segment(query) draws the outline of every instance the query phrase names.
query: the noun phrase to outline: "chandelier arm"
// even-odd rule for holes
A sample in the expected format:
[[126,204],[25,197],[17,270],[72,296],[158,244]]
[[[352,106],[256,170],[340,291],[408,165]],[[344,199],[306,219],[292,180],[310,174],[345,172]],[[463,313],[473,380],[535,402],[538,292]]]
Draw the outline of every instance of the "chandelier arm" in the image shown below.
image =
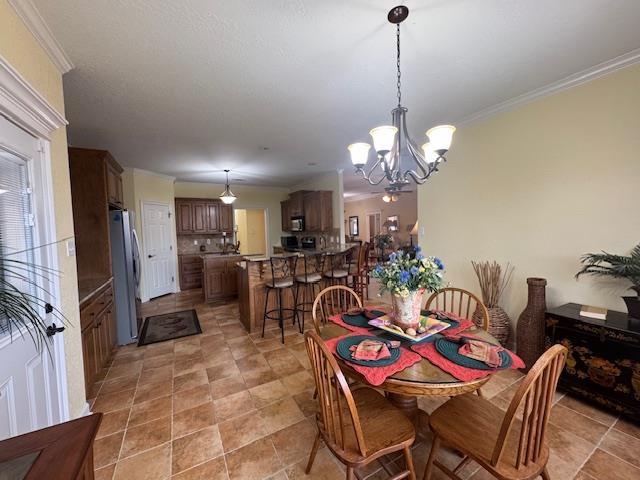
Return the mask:
[[420,185],[424,184],[429,177],[429,175],[425,176],[421,176],[418,174],[413,170],[407,170],[409,171],[405,172],[405,176],[410,176],[416,184]]
[[379,185],[384,179],[388,177],[384,173],[378,181],[372,179],[371,177],[375,170],[381,162],[381,158],[379,156],[376,161],[369,170],[368,174],[363,167],[359,168],[358,170],[362,175],[365,180],[371,185]]

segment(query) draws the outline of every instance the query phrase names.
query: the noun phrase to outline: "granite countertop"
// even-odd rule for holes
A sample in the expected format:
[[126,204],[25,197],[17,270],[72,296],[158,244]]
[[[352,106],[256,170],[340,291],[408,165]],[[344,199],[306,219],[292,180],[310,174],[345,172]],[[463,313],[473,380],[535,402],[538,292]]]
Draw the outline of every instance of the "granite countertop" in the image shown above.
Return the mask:
[[87,301],[99,290],[112,280],[112,276],[107,278],[95,278],[79,280],[78,283],[79,301],[80,306]]
[[296,254],[300,256],[309,256],[323,254],[333,255],[338,254],[342,254],[346,252],[351,248],[358,244],[340,244],[338,245],[330,245],[323,249],[308,249],[296,248],[286,249],[287,253],[283,254],[248,256],[243,256],[244,260],[251,262],[263,262],[268,261],[272,258],[281,258],[292,254]]

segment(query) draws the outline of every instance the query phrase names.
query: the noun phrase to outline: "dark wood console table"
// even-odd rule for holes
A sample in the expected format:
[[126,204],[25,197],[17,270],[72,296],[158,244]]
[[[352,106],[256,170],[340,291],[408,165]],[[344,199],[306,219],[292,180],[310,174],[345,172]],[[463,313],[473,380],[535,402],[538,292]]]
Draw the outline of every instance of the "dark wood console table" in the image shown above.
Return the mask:
[[101,413],[95,414],[4,440],[0,442],[0,478],[6,478],[18,480],[34,480],[38,479],[57,480],[94,480],[93,445],[102,417]]
[[546,339],[547,347],[557,343],[561,344],[568,348],[569,352],[565,368],[560,378],[560,386],[572,394],[634,420],[640,423],[640,320],[629,317],[626,313],[609,311],[606,320],[598,320],[580,316],[581,305],[570,303],[546,311]]

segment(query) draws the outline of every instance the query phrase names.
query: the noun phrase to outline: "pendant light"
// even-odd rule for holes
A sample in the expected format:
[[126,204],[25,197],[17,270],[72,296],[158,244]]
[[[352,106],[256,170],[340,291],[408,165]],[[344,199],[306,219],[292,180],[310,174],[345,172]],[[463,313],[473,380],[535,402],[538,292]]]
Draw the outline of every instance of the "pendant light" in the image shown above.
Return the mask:
[[226,177],[226,182],[225,189],[219,197],[224,204],[232,204],[236,199],[237,198],[230,189],[229,184],[229,169],[225,169]]

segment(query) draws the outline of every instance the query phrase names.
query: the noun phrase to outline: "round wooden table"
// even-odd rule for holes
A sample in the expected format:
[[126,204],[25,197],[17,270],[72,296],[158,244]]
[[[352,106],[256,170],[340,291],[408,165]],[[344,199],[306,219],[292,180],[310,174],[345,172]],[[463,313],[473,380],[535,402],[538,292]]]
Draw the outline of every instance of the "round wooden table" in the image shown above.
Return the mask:
[[[427,426],[428,414],[418,408],[417,396],[442,396],[451,397],[476,391],[490,379],[491,375],[473,381],[462,382],[433,364],[428,360],[422,357],[421,361],[389,377],[380,385],[374,387],[385,391],[389,399],[395,406],[403,411],[415,424],[419,433]],[[326,340],[347,334],[352,332],[329,321],[321,330],[321,337]],[[352,368],[348,363],[337,356],[335,357],[342,371],[347,376],[357,380],[364,384],[368,384],[364,377]],[[486,331],[474,327],[466,331],[492,343],[499,344],[497,340]]]

